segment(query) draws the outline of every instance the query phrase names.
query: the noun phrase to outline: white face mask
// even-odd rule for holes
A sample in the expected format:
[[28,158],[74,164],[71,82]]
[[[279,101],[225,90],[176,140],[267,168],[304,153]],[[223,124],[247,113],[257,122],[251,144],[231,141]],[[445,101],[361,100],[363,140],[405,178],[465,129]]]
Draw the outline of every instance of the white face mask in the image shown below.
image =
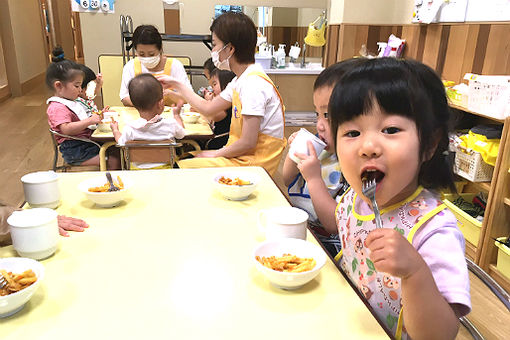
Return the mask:
[[218,51],[211,51],[211,57],[215,67],[221,70],[230,70],[229,60],[231,56],[230,56],[226,59],[224,61],[220,61],[219,58],[219,53],[228,46],[226,44],[223,48]]
[[140,62],[148,69],[150,69],[154,68],[159,64],[160,60],[160,56],[158,53],[158,55],[150,57],[139,57]]

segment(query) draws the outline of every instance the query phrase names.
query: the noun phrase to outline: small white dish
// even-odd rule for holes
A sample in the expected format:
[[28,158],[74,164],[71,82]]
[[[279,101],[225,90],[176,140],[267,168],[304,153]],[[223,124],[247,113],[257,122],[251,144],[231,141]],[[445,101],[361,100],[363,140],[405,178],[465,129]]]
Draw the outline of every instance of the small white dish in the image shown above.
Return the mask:
[[[257,269],[274,285],[279,288],[289,290],[298,289],[315,278],[318,274],[321,268],[325,265],[327,257],[325,253],[320,246],[304,240],[291,238],[282,238],[263,242],[256,247],[253,253],[253,260]],[[280,257],[284,254],[290,254],[302,258],[313,258],[316,262],[315,267],[308,271],[297,273],[277,271],[266,267],[256,260],[256,256],[263,257],[269,257],[271,256]]]
[[[223,172],[218,174],[214,177],[213,181],[214,186],[219,193],[228,200],[239,201],[247,199],[255,190],[257,186],[259,181],[259,177],[255,174],[247,172],[233,172]],[[238,178],[242,180],[250,182],[250,184],[242,185],[228,185],[219,182],[222,177],[227,178],[234,180]]]
[[20,311],[33,295],[39,286],[44,274],[44,268],[41,263],[32,259],[26,258],[10,257],[12,258],[4,258],[0,259],[0,269],[1,269],[18,274],[30,269],[34,272],[38,280],[31,285],[17,292],[4,296],[0,296],[0,318],[8,317]]
[[[122,202],[125,197],[130,185],[129,181],[125,179],[125,176],[120,175],[121,180],[123,181],[124,187],[123,189],[117,191],[107,192],[90,192],[88,188],[104,186],[107,182],[106,176],[101,176],[90,178],[81,182],[78,187],[80,191],[84,193],[88,199],[95,203],[98,207],[107,208],[114,207],[118,205]],[[112,175],[115,185],[117,181],[117,175]]]
[[197,123],[201,115],[199,113],[193,112],[185,112],[180,114],[182,119],[184,123],[187,123],[192,124]]

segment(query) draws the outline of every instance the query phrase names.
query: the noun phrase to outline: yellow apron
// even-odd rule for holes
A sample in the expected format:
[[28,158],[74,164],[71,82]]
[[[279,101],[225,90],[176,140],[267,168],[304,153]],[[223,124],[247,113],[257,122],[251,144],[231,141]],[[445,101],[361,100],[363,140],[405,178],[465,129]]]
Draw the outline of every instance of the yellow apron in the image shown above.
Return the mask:
[[[177,162],[180,168],[226,167],[233,166],[260,166],[266,169],[270,175],[273,175],[277,170],[283,151],[286,146],[286,138],[279,138],[264,134],[259,132],[256,146],[244,155],[232,158],[219,157],[213,158],[197,158],[187,159]],[[241,136],[243,123],[242,106],[238,92],[234,90],[232,101],[232,115],[229,135],[229,139],[226,146],[228,146],[239,140]],[[282,108],[283,124],[285,124],[284,108],[283,101],[278,91],[273,83],[265,73],[256,71],[247,75],[250,76],[254,75],[261,77],[272,85],[278,95]]]
[[[164,70],[156,73],[153,73],[154,76],[161,75],[171,75],[172,64],[174,59],[173,58],[169,58],[167,57],[165,64]],[[134,57],[134,68],[135,76],[136,76],[143,73],[142,70],[141,62],[138,57]],[[165,105],[170,106],[175,103],[167,96],[166,95],[164,99],[165,101]]]

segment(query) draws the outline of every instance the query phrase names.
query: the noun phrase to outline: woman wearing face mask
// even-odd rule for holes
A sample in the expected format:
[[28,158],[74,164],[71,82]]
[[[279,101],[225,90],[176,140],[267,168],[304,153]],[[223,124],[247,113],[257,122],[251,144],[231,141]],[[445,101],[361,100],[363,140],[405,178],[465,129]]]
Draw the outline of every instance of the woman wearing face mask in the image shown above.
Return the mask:
[[194,158],[178,161],[179,168],[221,167],[226,166],[262,166],[271,174],[276,173],[286,141],[284,137],[284,106],[280,96],[275,86],[259,65],[255,63],[254,57],[257,38],[256,29],[251,19],[243,13],[228,12],[215,19],[211,26],[213,47],[211,57],[216,67],[220,69],[230,69],[236,76],[219,95],[208,101],[197,95],[182,82],[172,77],[166,76],[158,76],[164,87],[173,89],[180,93],[188,102],[209,120],[218,121],[225,117],[225,111],[232,106],[232,115],[228,142],[224,147],[218,150],[208,150],[197,153]]
[[[140,25],[135,30],[133,34],[133,46],[138,56],[126,63],[123,69],[122,81],[119,95],[124,106],[133,106],[129,97],[128,88],[129,82],[136,76],[142,73],[150,73],[154,75],[168,75],[177,79],[190,89],[192,88],[183,65],[180,61],[172,58],[168,58],[162,54],[162,41],[161,36],[156,27],[149,25]],[[165,97],[165,105],[172,105],[171,99]]]

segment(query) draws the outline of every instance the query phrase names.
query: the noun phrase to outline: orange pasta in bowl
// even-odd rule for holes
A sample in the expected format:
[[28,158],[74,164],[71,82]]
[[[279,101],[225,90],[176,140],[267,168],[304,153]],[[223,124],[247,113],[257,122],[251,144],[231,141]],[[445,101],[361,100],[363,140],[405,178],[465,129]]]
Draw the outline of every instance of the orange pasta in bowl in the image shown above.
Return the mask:
[[221,195],[228,200],[240,201],[248,198],[256,190],[259,179],[258,175],[255,174],[248,171],[233,171],[231,172],[221,172],[214,177],[214,186]]
[[28,287],[38,280],[35,274],[31,269],[27,270],[20,274],[15,274],[2,269],[0,269],[0,273],[4,278],[7,283],[5,287],[0,288],[0,296],[5,296],[10,294],[15,293],[23,289]]
[[[96,187],[91,187],[87,190],[90,192],[108,192],[109,188],[110,190],[110,185],[107,181],[104,185]],[[115,179],[113,182],[115,186],[122,190],[124,188],[124,184],[118,175],[115,182]]]
[[248,185],[253,184],[249,181],[245,180],[243,180],[237,177],[233,179],[226,177],[222,176],[218,181],[219,183],[227,185],[236,185],[240,186],[244,185]]
[[279,257],[272,256],[268,257],[261,256],[256,256],[256,260],[266,267],[276,271],[285,272],[299,273],[311,270],[315,267],[316,261],[312,258],[301,258],[294,255],[288,254],[283,254],[283,256]]

